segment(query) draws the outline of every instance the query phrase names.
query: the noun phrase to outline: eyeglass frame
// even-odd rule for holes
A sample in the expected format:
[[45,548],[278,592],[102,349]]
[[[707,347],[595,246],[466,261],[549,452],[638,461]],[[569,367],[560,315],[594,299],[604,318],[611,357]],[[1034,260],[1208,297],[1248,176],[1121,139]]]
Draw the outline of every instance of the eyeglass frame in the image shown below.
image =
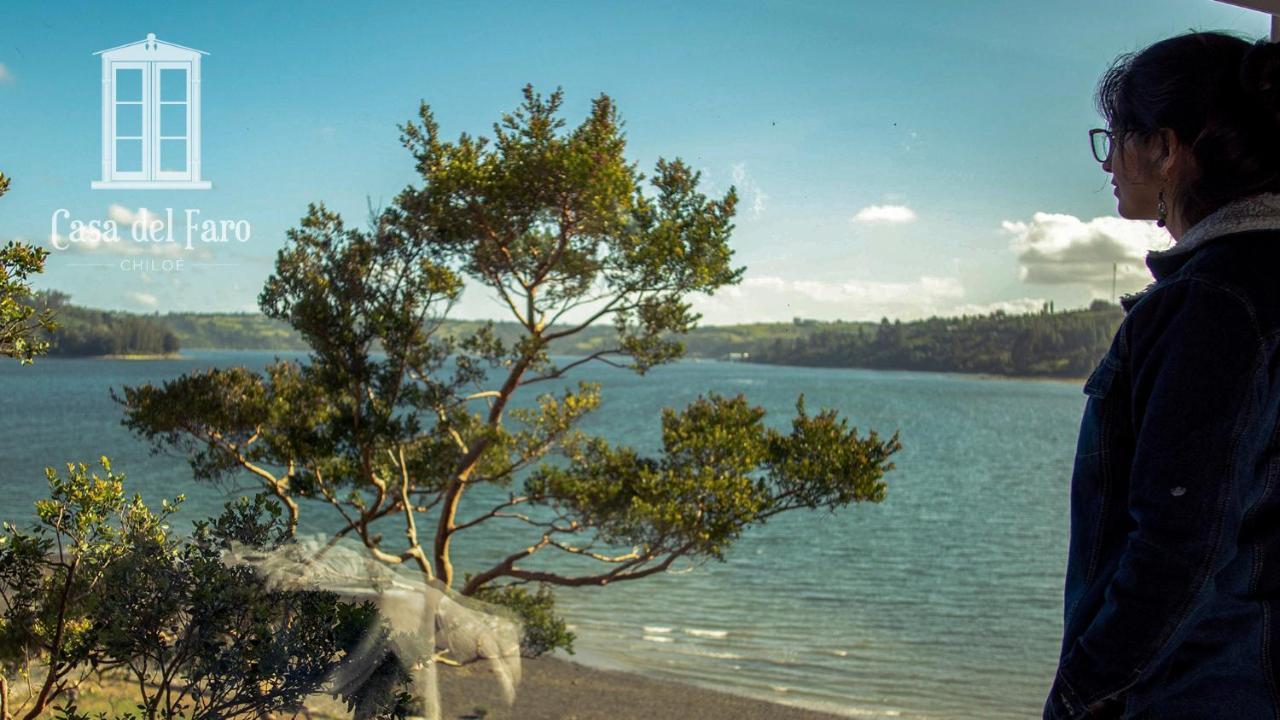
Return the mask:
[[[1090,144],[1091,150],[1097,162],[1105,164],[1111,157],[1114,152],[1114,150],[1118,133],[1108,129],[1102,128],[1094,128],[1089,131]],[[1104,157],[1099,157],[1098,150],[1094,138],[1099,134],[1105,135],[1107,142],[1107,155]]]

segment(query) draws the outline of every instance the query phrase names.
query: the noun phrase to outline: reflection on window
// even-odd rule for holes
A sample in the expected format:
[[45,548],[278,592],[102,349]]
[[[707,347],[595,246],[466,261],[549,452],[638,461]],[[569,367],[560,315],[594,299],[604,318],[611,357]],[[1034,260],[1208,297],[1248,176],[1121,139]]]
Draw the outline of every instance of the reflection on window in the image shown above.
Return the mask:
[[115,70],[115,84],[114,114],[115,172],[120,173],[141,173],[144,164],[143,145],[145,127],[144,122],[144,68],[120,68]]

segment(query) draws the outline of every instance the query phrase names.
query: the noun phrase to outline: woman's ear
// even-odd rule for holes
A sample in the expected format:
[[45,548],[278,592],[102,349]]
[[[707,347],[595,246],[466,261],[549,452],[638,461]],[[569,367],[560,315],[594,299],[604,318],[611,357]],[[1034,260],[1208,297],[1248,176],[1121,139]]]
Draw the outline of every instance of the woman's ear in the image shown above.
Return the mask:
[[1179,140],[1176,134],[1172,129],[1165,128],[1160,130],[1152,149],[1154,165],[1162,179],[1171,183],[1182,170],[1181,165],[1183,157],[1187,149]]

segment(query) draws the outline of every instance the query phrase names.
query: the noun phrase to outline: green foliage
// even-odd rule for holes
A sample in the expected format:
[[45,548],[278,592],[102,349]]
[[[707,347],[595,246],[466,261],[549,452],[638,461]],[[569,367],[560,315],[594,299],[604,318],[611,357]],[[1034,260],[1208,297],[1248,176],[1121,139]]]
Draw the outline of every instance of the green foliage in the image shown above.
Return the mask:
[[1123,317],[1120,307],[1096,300],[1086,310],[1018,315],[1009,315],[1001,311],[984,316],[966,316],[958,318],[936,318],[907,323],[882,321],[873,333],[825,327],[808,336],[773,343],[752,353],[752,361],[780,364],[1024,375],[1081,376],[1089,372],[1105,353]]
[[30,302],[38,313],[50,313],[57,321],[57,329],[46,334],[49,355],[71,357],[114,355],[159,355],[176,353],[179,349],[179,339],[164,323],[154,317],[120,312],[89,309],[70,304],[66,294],[54,290],[35,294]]
[[[586,434],[578,426],[601,405],[598,385],[563,383],[568,372],[589,362],[603,362],[640,373],[680,356],[696,321],[686,298],[740,281],[729,244],[737,193],[711,198],[699,190],[700,176],[679,160],[659,159],[649,182],[625,157],[621,121],[609,96],[596,97],[583,124],[570,130],[559,116],[561,92],[544,97],[525,87],[521,105],[494,125],[494,137],[443,139],[428,105],[401,130],[421,177],[363,229],[350,227],[336,213],[316,204],[290,233],[258,300],[267,319],[287,323],[311,350],[305,362],[276,362],[263,374],[241,368],[193,373],[162,384],[123,389],[125,424],[159,448],[187,454],[198,477],[212,479],[234,473],[253,478],[285,505],[294,526],[302,504],[322,505],[341,515],[343,528],[385,563],[408,563],[449,587],[464,575],[463,596],[527,581],[567,587],[616,583],[664,572],[677,560],[721,559],[744,530],[782,512],[881,500],[897,438],[860,437],[831,411],[809,416],[800,404],[789,434],[766,428],[763,411],[743,399],[711,397],[663,415],[664,448],[655,458]],[[546,586],[534,594],[506,590],[500,596],[535,619],[525,646],[542,651],[568,642]],[[454,572],[452,543],[486,524],[511,540],[510,553],[464,573]],[[511,324],[447,325],[447,316],[465,285],[496,298],[511,314]],[[591,352],[571,360],[553,359],[553,351],[581,338],[591,338]],[[469,490],[483,484],[507,490],[506,498],[483,504]]]
[[297,350],[305,350],[307,346],[296,332],[286,323],[269,319],[257,312],[249,313],[169,313],[163,316],[163,321],[177,337],[182,347],[191,348]]
[[881,476],[894,467],[887,459],[900,448],[897,436],[882,442],[874,431],[863,439],[831,410],[810,417],[801,397],[790,433],[781,433],[764,425],[765,411],[749,405],[744,395],[728,398],[714,395],[700,398],[680,412],[668,408],[663,414],[663,457],[645,459],[629,448],[614,448],[600,438],[579,437],[566,446],[568,465],[543,465],[526,481],[526,492],[564,514],[596,527],[601,541],[610,546],[641,546],[676,555],[708,556],[722,561],[725,550],[744,530],[779,513],[800,508],[834,510],[856,501],[881,501],[887,492]]
[[[270,319],[259,313],[169,313],[160,317],[177,337],[183,348],[304,350],[308,347],[299,334],[283,321]],[[756,353],[767,349],[777,341],[789,342],[821,332],[855,332],[862,328],[873,332],[874,324],[841,322],[823,323],[807,320],[801,322],[692,327],[682,338],[686,357],[719,359],[736,352]],[[617,345],[617,333],[611,325],[594,325],[551,341],[548,347],[549,354],[585,356]],[[487,329],[499,341],[508,346],[515,344],[523,335],[523,326],[514,321],[485,322],[469,320],[446,319],[440,324],[439,334],[461,340]],[[547,331],[552,333],[570,329],[570,324],[548,326]]]
[[[0,355],[18,359],[23,364],[30,364],[35,357],[48,351],[48,343],[40,338],[40,332],[51,332],[56,326],[51,312],[37,310],[28,303],[31,297],[30,276],[43,272],[48,250],[34,246],[12,241],[0,249]],[[10,189],[11,179],[0,172],[0,197]]]
[[521,644],[521,653],[526,657],[536,657],[560,648],[572,655],[575,634],[568,630],[566,622],[555,613],[555,595],[548,586],[541,584],[531,593],[526,587],[515,585],[481,587],[475,594],[476,599],[508,608],[513,611],[523,625],[524,633]]
[[[989,315],[939,318],[895,324],[802,320],[795,322],[695,327],[682,337],[686,357],[722,359],[733,353],[745,354],[748,361],[777,364],[1025,375],[1077,376],[1088,372],[1105,351],[1123,315],[1116,305],[1097,299],[1085,310],[1014,315],[998,312]],[[185,347],[262,348],[289,350],[305,349],[305,343],[283,323],[255,314],[213,316],[174,314],[164,316]],[[550,355],[585,356],[617,345],[617,333],[611,326],[592,326],[572,335],[557,338],[547,346]],[[447,320],[440,325],[440,333],[455,338],[467,337],[485,325],[475,321]],[[522,326],[516,322],[493,322],[492,333],[508,346],[520,340]],[[568,328],[560,325],[548,328],[549,333]]]
[[162,531],[164,517],[153,514],[137,498],[129,502],[123,494],[121,478],[113,473],[106,458],[101,459],[103,475],[90,471],[85,464],[68,465],[65,478],[50,467],[46,472],[51,497],[36,504],[38,523],[27,533],[7,524],[0,539],[0,587],[3,591],[4,612],[0,619],[0,666],[8,677],[16,672],[28,679],[41,671],[33,660],[39,659],[45,676],[34,680],[38,689],[28,701],[30,708],[24,718],[35,718],[49,703],[78,682],[74,673],[79,667],[102,664],[100,611],[113,588],[111,574],[125,559],[133,542],[151,543]]
[[[138,718],[207,718],[256,717],[275,712],[298,712],[305,696],[321,689],[341,658],[369,632],[381,632],[373,606],[343,604],[331,593],[269,590],[249,567],[224,565],[220,559],[232,540],[260,548],[273,548],[290,536],[288,522],[279,506],[262,496],[230,502],[218,518],[197,523],[189,539],[172,534],[167,523],[183,499],[163,502],[159,514],[123,492],[123,480],[103,457],[101,475],[84,465],[69,465],[65,477],[49,469],[50,497],[36,504],[38,522],[28,533],[8,525],[0,543],[0,587],[5,601],[0,621],[0,662],[6,676],[45,675],[18,710],[26,720],[37,717],[73,690],[92,671],[122,672],[133,679],[138,691]],[[403,717],[408,704],[398,691],[405,670],[391,660],[358,687],[344,689],[345,699],[368,717]],[[62,712],[67,717],[83,717],[69,704]]]
[[[679,355],[679,343],[662,336],[687,331],[697,319],[682,298],[690,292],[709,292],[740,280],[742,269],[731,268],[728,239],[737,198],[732,187],[722,200],[710,200],[696,189],[701,177],[680,161],[658,160],[651,183],[653,198],[645,193],[635,166],[626,162],[617,109],[608,95],[597,96],[587,119],[575,131],[560,135],[565,122],[556,116],[564,98],[559,90],[544,98],[526,85],[521,106],[494,125],[495,142],[463,134],[455,144],[442,140],[430,107],[422,104],[418,122],[403,126],[403,141],[415,156],[424,184],[404,191],[386,219],[394,231],[430,245],[441,257],[497,294],[537,343],[538,351],[562,333],[541,333],[573,310],[599,300],[601,306],[590,318],[611,317],[619,336],[618,353],[639,371]],[[535,351],[530,361],[539,368],[546,359]]]

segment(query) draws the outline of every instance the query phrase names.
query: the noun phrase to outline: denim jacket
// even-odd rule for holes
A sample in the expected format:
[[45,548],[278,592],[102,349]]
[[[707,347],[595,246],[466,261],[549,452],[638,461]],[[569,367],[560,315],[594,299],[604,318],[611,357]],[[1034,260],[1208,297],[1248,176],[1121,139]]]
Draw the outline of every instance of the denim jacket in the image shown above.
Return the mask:
[[1064,633],[1058,668],[1043,711],[1046,719],[1101,717],[1167,720],[1217,718],[1251,720],[1280,719],[1280,532],[1280,349],[1280,194],[1226,207],[1193,228],[1174,249],[1146,256],[1156,281],[1142,293],[1124,299],[1126,315],[1108,351],[1084,385],[1086,399],[1071,483],[1071,530],[1064,596]]

